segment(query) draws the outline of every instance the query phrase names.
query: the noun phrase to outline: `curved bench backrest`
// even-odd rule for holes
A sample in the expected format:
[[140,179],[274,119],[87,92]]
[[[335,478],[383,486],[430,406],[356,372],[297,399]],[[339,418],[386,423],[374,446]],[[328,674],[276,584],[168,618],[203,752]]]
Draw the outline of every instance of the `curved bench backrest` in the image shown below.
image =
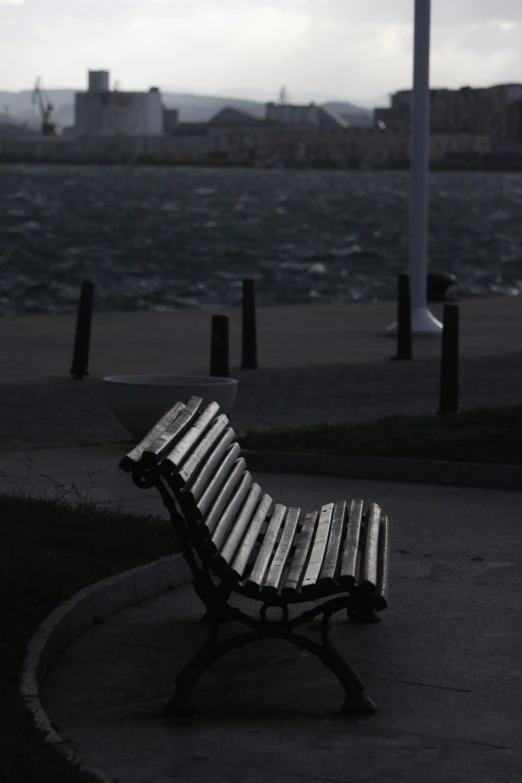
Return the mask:
[[253,481],[226,415],[220,414],[218,404],[213,402],[203,408],[201,398],[192,397],[187,404],[179,402],[168,411],[151,431],[119,464],[122,469],[133,474],[138,479],[149,476],[154,481],[161,477],[169,484],[183,513],[191,539],[196,540],[209,555],[216,555],[221,568],[232,568],[239,577],[243,570],[238,559],[250,556],[265,525],[272,505],[272,498],[263,493],[259,485]]
[[121,468],[132,475],[139,487],[157,484],[171,512],[174,498],[183,515],[183,523],[176,512],[171,515],[182,539],[219,577],[237,580],[253,594],[277,594],[282,591],[293,596],[299,591],[313,599],[326,590],[336,589],[354,591],[365,599],[372,600],[376,609],[386,605],[388,549],[387,519],[376,504],[371,504],[363,522],[363,501],[327,503],[319,511],[302,514],[300,509],[277,504],[253,481],[227,417],[219,412],[219,407],[215,401],[203,408],[201,398],[192,397],[187,404],[176,403],[141,442],[120,463]]

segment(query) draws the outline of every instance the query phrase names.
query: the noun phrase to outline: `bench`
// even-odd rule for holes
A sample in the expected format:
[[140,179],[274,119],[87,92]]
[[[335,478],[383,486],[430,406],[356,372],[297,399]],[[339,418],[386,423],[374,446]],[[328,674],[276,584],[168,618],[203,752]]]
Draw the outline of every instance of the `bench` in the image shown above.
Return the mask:
[[[215,402],[203,407],[201,398],[191,397],[187,404],[179,402],[168,411],[141,442],[121,460],[120,466],[140,488],[156,487],[168,511],[185,558],[192,573],[195,590],[205,606],[209,638],[176,677],[176,693],[162,713],[166,717],[195,714],[191,693],[203,672],[223,653],[267,637],[284,639],[316,655],[337,676],[344,689],[343,713],[376,711],[375,703],[365,694],[363,680],[333,646],[329,637],[329,620],[334,613],[345,610],[351,623],[379,622],[378,612],[386,608],[389,555],[388,519],[374,502],[364,511],[362,500],[331,502],[309,512],[274,502],[251,477],[231,426]],[[223,641],[218,640],[221,621],[236,620],[248,629]],[[260,617],[251,615],[228,601],[234,594],[255,600]],[[320,616],[320,643],[296,631],[298,627]],[[294,605],[313,602],[298,615]]]

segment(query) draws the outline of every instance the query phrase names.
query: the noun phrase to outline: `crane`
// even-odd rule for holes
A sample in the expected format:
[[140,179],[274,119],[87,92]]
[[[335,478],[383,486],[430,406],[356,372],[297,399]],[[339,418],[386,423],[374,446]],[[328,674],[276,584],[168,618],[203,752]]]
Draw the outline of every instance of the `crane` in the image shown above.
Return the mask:
[[41,83],[41,79],[37,77],[32,97],[32,104],[38,104],[42,123],[41,127],[43,136],[51,136],[55,134],[55,125],[50,121],[51,115],[54,109],[47,94],[43,88]]
[[290,102],[288,92],[286,86],[282,86],[279,93],[279,100],[281,105],[286,105]]

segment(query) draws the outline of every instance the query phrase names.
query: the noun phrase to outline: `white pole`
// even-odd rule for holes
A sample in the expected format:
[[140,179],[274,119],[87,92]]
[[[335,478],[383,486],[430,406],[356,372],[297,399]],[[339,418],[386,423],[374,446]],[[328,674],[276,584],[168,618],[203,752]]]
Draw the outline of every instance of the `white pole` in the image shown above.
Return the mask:
[[[431,0],[415,0],[413,79],[413,85],[411,119],[411,163],[409,229],[409,261],[412,334],[416,336],[437,336],[441,334],[442,324],[432,315],[427,306],[428,221],[429,205],[430,102],[429,66],[430,62],[430,20]],[[396,332],[396,323],[388,331],[392,333]]]

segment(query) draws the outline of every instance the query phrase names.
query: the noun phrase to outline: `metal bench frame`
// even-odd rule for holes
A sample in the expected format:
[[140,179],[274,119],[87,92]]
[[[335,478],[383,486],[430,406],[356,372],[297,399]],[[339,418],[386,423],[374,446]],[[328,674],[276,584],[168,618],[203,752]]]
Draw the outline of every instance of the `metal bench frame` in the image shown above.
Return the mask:
[[[177,415],[175,405],[151,431],[142,442],[120,462],[120,468],[131,473],[134,483],[141,489],[156,487],[168,512],[185,559],[192,573],[195,591],[205,606],[206,612],[203,619],[208,623],[208,637],[193,657],[176,676],[176,693],[163,710],[164,717],[169,718],[197,714],[192,699],[192,693],[200,677],[213,662],[227,652],[266,638],[277,638],[285,640],[316,655],[340,681],[345,693],[341,713],[374,713],[376,708],[372,700],[363,692],[366,684],[332,644],[329,634],[329,622],[334,613],[345,609],[351,623],[372,623],[381,621],[376,609],[385,609],[387,604],[383,594],[378,600],[368,601],[356,585],[346,590],[322,588],[305,595],[296,590],[292,595],[276,593],[261,598],[246,586],[226,578],[226,571],[219,573],[204,549],[192,519],[192,512],[180,487],[160,473],[159,461],[153,455],[161,449],[165,454],[169,425]],[[235,593],[260,602],[259,616],[255,617],[230,604],[229,599]],[[233,619],[248,629],[219,642],[220,623]],[[296,631],[297,628],[321,615],[319,643]],[[289,606],[314,601],[316,605],[294,616],[290,617]],[[387,555],[386,551],[385,576],[387,581]],[[365,519],[363,515],[362,530],[364,534]]]

